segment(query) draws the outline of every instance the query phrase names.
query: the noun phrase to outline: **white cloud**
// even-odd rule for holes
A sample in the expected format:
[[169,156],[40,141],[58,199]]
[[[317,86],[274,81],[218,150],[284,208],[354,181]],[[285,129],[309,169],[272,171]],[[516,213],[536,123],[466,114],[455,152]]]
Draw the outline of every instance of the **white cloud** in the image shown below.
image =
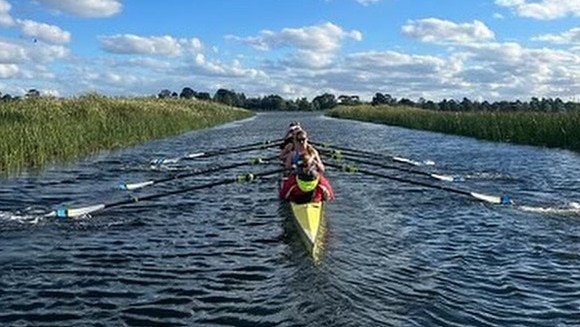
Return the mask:
[[0,64],[0,78],[10,78],[15,76],[19,71],[19,69],[17,65],[13,64]]
[[[480,92],[487,94],[493,86],[500,98],[511,99],[515,97],[524,98],[528,97],[532,94],[536,96],[558,97],[572,96],[580,93],[580,55],[565,51],[543,48],[539,49],[531,48],[525,48],[515,43],[492,43],[486,44],[471,45],[466,48],[467,54],[465,62],[467,68],[458,76],[474,85]],[[477,71],[485,71],[488,76],[495,76],[495,80],[491,83],[474,80]]]
[[268,50],[285,47],[293,47],[305,50],[317,50],[323,52],[332,52],[337,50],[340,46],[343,39],[350,38],[360,41],[363,35],[357,31],[346,32],[338,26],[332,23],[327,23],[299,28],[286,28],[279,32],[275,32],[267,30],[261,32],[259,37],[237,38],[256,48],[262,50]]
[[23,34],[32,37],[51,43],[60,44],[70,43],[71,38],[70,32],[62,30],[62,29],[56,26],[37,22],[30,20],[16,20],[21,29]]
[[69,50],[63,46],[32,43],[27,43],[25,44],[17,42],[12,42],[8,40],[4,40],[0,39],[0,64],[20,64],[49,63],[67,57],[69,54]]
[[35,0],[55,10],[79,17],[108,17],[120,13],[122,9],[122,5],[120,0]]
[[203,50],[203,45],[199,39],[179,39],[169,36],[151,36],[147,37],[130,34],[122,34],[124,35],[102,36],[98,38],[102,48],[108,52],[120,54],[134,54],[157,55],[173,57],[182,55],[186,51],[195,53]]
[[0,0],[0,27],[10,27],[14,25],[14,21],[10,14],[11,6],[6,0]]
[[60,97],[61,95],[59,91],[54,89],[43,89],[41,92],[42,95],[45,96]]
[[118,72],[106,71],[101,74],[101,76],[106,83],[117,86],[132,85],[139,81],[139,78],[133,75]]
[[380,72],[387,70],[391,73],[395,71],[403,71],[412,74],[429,72],[433,73],[441,70],[445,65],[445,61],[435,56],[411,55],[399,52],[391,51],[379,52],[374,51],[349,55],[346,60],[347,66],[351,69],[356,69],[357,71]]
[[284,48],[292,48],[296,49],[296,53],[290,56],[288,61],[300,66],[315,68],[319,67],[323,67],[331,63],[336,53],[340,48],[344,40],[349,38],[358,41],[362,40],[362,34],[358,31],[354,30],[350,31],[345,31],[340,27],[332,23],[328,22],[323,24],[308,26],[300,28],[285,28],[278,32],[266,30],[262,31],[259,36],[243,38],[234,36],[228,36],[228,38],[242,41],[258,50],[267,51]]
[[322,89],[329,90],[336,94],[357,94],[364,98],[370,98],[377,92],[386,92],[398,98],[405,97],[415,99],[421,97],[434,100],[471,98],[491,101],[502,100],[528,99],[532,96],[565,98],[580,95],[580,53],[542,48],[527,48],[515,43],[473,43],[459,46],[450,53],[435,55],[418,55],[409,53],[392,51],[372,51],[355,53],[346,56],[344,60],[328,69],[316,71],[310,74],[297,70],[287,70],[280,74],[272,77],[274,81],[299,84],[301,91],[307,94],[320,94]]
[[580,28],[576,27],[578,28],[573,28],[560,34],[545,34],[532,38],[532,40],[537,41],[542,41],[550,43],[561,44],[571,44],[580,45]]
[[514,11],[519,16],[532,18],[540,20],[549,20],[561,18],[568,16],[580,16],[580,0],[544,0],[538,1],[516,0],[496,0],[495,3],[500,6],[507,7]]
[[[22,29],[22,34],[47,41],[34,43],[29,40],[0,37],[0,83],[8,81],[3,93],[34,88],[59,92],[66,96],[94,90],[114,95],[133,95],[154,94],[165,88],[179,92],[185,85],[211,94],[221,87],[245,93],[249,97],[261,95],[278,94],[286,98],[313,97],[328,91],[335,94],[355,94],[369,100],[377,92],[386,92],[398,98],[459,99],[463,98],[493,100],[527,99],[531,96],[567,97],[580,95],[580,46],[566,50],[524,47],[521,43],[496,43],[493,31],[478,20],[460,23],[435,18],[408,21],[401,29],[402,34],[420,41],[448,46],[419,48],[422,54],[396,44],[373,45],[377,50],[362,50],[356,53],[349,53],[348,41],[362,41],[362,33],[329,22],[320,24],[275,30],[264,30],[248,37],[227,36],[261,51],[236,52],[240,48],[228,48],[228,44],[207,48],[198,38],[179,38],[169,35],[145,36],[130,34],[105,35],[97,38],[103,50],[102,57],[69,56],[69,49],[61,45],[71,42],[71,34],[58,27],[27,20],[12,19],[12,26]],[[560,33],[539,35],[532,40],[557,44],[580,45],[580,28],[574,28]],[[0,17],[11,17],[8,2],[0,0]],[[527,4],[522,0],[503,0],[504,4],[514,6]],[[126,54],[128,56],[114,56],[109,53]]]
[[68,92],[79,93],[88,90],[97,90],[106,94],[125,95],[138,95],[155,94],[164,89],[168,89],[178,92],[184,87],[189,86],[198,91],[207,91],[213,94],[220,86],[242,92],[254,91],[261,88],[262,83],[269,78],[261,71],[256,69],[244,67],[237,61],[226,63],[197,54],[191,57],[187,56],[169,59],[165,61],[149,58],[131,58],[127,59],[117,57],[83,61],[70,67],[72,74],[79,77],[73,84],[70,79],[63,80],[61,87],[66,87]]
[[265,73],[257,69],[249,68],[245,68],[239,61],[235,60],[230,63],[223,63],[218,60],[211,60],[202,54],[197,54],[189,65],[183,69],[177,69],[173,72],[176,74],[182,74],[191,75],[192,73],[199,74],[206,76],[211,76],[231,78],[239,78],[244,77],[251,78],[259,76],[266,77]]
[[337,90],[350,90],[350,93],[359,94],[364,97],[371,97],[377,92],[386,92],[398,97],[426,97],[430,95],[434,98],[446,93],[446,88],[454,88],[454,91],[461,89],[454,85],[454,75],[463,69],[462,62],[453,58],[442,58],[432,55],[416,55],[392,51],[371,51],[352,54],[347,57],[339,70],[330,74],[328,85]]
[[408,37],[418,39],[424,42],[435,43],[467,43],[494,39],[495,35],[485,24],[475,19],[472,23],[457,24],[453,22],[436,18],[428,18],[420,20],[410,20],[401,29],[402,34]]
[[128,65],[138,68],[143,68],[155,70],[166,70],[171,67],[171,63],[166,61],[159,60],[151,58],[130,58],[125,62],[118,64],[124,67]]

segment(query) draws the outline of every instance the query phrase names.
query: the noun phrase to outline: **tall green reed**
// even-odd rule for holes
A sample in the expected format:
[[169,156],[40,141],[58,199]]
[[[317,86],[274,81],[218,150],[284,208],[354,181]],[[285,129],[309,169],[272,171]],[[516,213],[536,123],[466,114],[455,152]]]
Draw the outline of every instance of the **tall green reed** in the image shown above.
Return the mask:
[[328,111],[327,115],[334,117],[372,122],[443,133],[460,135],[500,142],[511,142],[521,144],[562,148],[576,151],[580,151],[580,111],[571,112],[554,113],[517,111],[513,112],[492,112],[486,111],[464,112],[449,112],[433,111],[408,107],[370,106],[362,106],[348,107],[342,106]]
[[27,169],[38,169],[53,161],[61,161],[88,155],[99,151],[112,149],[130,145],[152,139],[176,135],[192,130],[208,127],[252,116],[251,112],[210,102],[179,99],[134,98],[112,98],[90,94],[68,99],[44,98],[30,99],[8,102],[0,102],[0,173],[5,175]]

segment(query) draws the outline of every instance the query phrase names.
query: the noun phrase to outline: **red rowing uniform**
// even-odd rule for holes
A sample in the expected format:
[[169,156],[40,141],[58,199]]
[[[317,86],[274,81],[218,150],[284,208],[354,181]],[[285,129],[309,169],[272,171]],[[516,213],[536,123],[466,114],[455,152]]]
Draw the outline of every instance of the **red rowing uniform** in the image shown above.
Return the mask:
[[320,174],[318,183],[313,191],[305,192],[298,187],[297,176],[293,174],[288,177],[284,182],[279,193],[279,197],[281,200],[285,200],[301,204],[303,203],[327,201],[332,201],[334,198],[334,193],[332,187],[326,178]]

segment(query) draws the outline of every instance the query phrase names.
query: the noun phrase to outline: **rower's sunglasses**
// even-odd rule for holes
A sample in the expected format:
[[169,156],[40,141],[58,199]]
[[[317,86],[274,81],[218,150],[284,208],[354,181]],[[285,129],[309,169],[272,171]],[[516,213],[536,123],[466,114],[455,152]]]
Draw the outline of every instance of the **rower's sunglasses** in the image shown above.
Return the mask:
[[306,138],[297,138],[297,142],[302,143],[304,143],[306,140]]

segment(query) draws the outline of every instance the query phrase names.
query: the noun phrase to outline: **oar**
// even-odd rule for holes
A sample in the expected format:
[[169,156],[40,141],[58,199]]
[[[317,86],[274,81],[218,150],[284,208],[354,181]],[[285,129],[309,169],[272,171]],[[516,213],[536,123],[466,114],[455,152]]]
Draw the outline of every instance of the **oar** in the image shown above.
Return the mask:
[[321,149],[322,154],[329,154],[330,158],[339,160],[343,159],[363,164],[379,167],[381,168],[397,170],[414,174],[427,176],[441,181],[453,182],[462,179],[457,179],[453,176],[437,174],[405,168],[368,161],[360,159],[355,155],[347,153],[343,153],[339,151],[332,151]]
[[60,208],[47,214],[46,217],[71,218],[82,216],[106,209],[143,201],[165,197],[172,195],[198,190],[210,188],[221,185],[232,184],[238,182],[249,182],[264,176],[273,175],[283,171],[286,169],[278,169],[254,174],[244,174],[214,182],[175,190],[163,193],[154,194],[140,197],[131,197],[133,198],[114,202],[104,203],[78,208]]
[[185,160],[199,158],[205,158],[219,155],[239,153],[243,152],[270,148],[274,147],[279,146],[282,139],[277,139],[277,140],[258,142],[256,143],[237,146],[204,152],[192,153],[185,155],[181,157],[173,158],[164,158],[158,159],[151,161],[151,165],[157,166],[168,163],[175,163],[181,160]]
[[325,143],[313,142],[311,141],[310,143],[321,148],[335,149],[342,151],[349,151],[361,155],[366,155],[366,156],[386,158],[395,162],[403,163],[415,166],[421,166],[421,163],[413,160],[401,157],[395,156],[389,156],[384,154],[367,151],[349,148],[331,145]]
[[257,158],[252,159],[249,161],[239,163],[223,166],[218,166],[206,169],[194,171],[194,172],[179,174],[171,176],[164,178],[142,182],[134,183],[129,184],[129,183],[119,185],[119,188],[125,190],[134,190],[157,184],[173,180],[206,174],[207,173],[220,171],[243,166],[248,165],[256,165],[265,163],[269,163],[270,160],[277,159],[279,156],[273,156],[265,159]]
[[429,188],[434,188],[458,194],[469,196],[479,200],[495,204],[511,204],[512,202],[508,196],[502,196],[488,195],[449,187],[441,185],[435,185],[424,182],[406,179],[379,173],[377,172],[359,169],[354,166],[338,165],[330,163],[325,163],[326,166],[336,168],[346,172],[356,172],[372,176],[393,180],[409,184],[417,185]]

